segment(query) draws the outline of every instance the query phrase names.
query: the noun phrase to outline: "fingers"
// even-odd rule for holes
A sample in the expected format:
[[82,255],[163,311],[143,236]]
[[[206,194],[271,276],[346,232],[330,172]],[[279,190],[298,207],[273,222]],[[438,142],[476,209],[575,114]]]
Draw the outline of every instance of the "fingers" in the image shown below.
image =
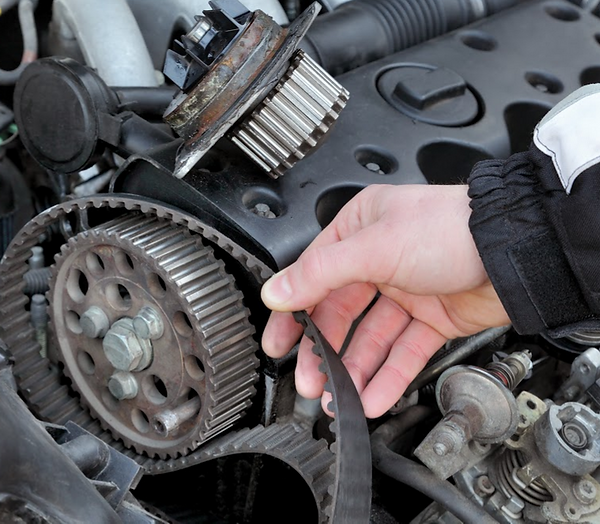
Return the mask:
[[428,325],[418,320],[413,320],[394,344],[388,357],[363,391],[361,397],[366,416],[371,419],[381,416],[396,403],[411,382],[424,367],[431,356],[446,342],[446,338]]
[[[381,296],[359,324],[343,357],[343,361],[357,390],[360,395],[387,357],[393,344],[409,325],[412,319],[408,313],[396,303],[385,296]],[[331,416],[328,405],[331,400],[331,393],[324,392],[322,398],[322,409]]]
[[[336,351],[340,349],[354,320],[362,313],[374,297],[377,291],[374,285],[362,284],[356,284],[333,292],[320,304],[316,307],[311,317],[324,336]],[[305,337],[300,345],[296,370],[296,385],[298,393],[306,398],[318,398],[322,393],[326,377],[318,369],[321,359],[312,352],[313,343]]]
[[358,326],[350,343],[343,357],[343,361],[351,376],[357,389],[360,394],[387,358],[394,343],[406,329],[412,318],[402,307],[392,300],[385,296],[381,296]]
[[302,326],[296,322],[291,313],[272,312],[266,325],[262,338],[262,349],[270,358],[280,358],[287,354],[301,336],[303,331]]

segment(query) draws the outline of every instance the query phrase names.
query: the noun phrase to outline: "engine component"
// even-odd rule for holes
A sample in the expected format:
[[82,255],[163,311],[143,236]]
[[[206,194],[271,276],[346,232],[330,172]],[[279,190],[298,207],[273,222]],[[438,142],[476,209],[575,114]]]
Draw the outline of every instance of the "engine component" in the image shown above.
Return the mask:
[[[62,56],[81,55],[88,66],[96,70],[101,78],[110,86],[154,87],[159,84],[153,63],[138,25],[126,0],[110,0],[100,3],[93,0],[54,0],[52,30],[55,38],[53,54]],[[110,23],[105,17],[110,12]]]
[[482,444],[498,443],[510,437],[515,432],[518,421],[517,404],[511,392],[523,379],[532,367],[530,352],[515,352],[502,361],[490,364],[484,369],[471,366],[457,366],[449,369],[442,374],[436,385],[436,398],[440,409],[444,417],[427,436],[415,451],[416,456],[441,478],[446,479],[474,461],[474,455],[467,445],[471,442]]
[[573,401],[582,402],[588,398],[600,409],[600,368],[600,351],[595,348],[590,348],[573,360],[570,376],[562,385],[554,397],[556,402]]
[[314,343],[313,352],[323,359],[319,369],[329,377],[323,388],[333,395],[329,407],[336,416],[331,428],[336,436],[335,449],[336,460],[335,465],[336,481],[330,492],[333,498],[329,523],[336,524],[365,523],[369,521],[371,502],[371,459],[369,435],[361,401],[349,375],[337,354],[319,330],[307,312],[303,311],[294,313],[294,317],[304,328],[304,334]]
[[433,0],[425,2],[417,0],[354,0],[317,19],[302,43],[302,48],[330,73],[337,75],[456,29],[476,20],[515,5],[518,0]]
[[178,135],[187,140],[177,156],[174,174],[178,179],[184,177],[215,143],[246,113],[262,102],[240,126],[232,130],[232,140],[271,176],[277,177],[316,146],[338,117],[348,98],[348,92],[312,61],[296,50],[300,40],[318,13],[318,6],[314,4],[285,31],[261,11],[251,13],[237,0],[210,3],[216,8],[205,13],[179,44],[184,51],[184,56],[169,50],[163,72],[183,90],[167,110],[164,117]]
[[64,369],[84,403],[111,433],[139,452],[162,457],[187,454],[201,443],[229,428],[249,406],[257,375],[256,343],[252,339],[253,329],[233,280],[199,237],[167,221],[135,215],[118,219],[72,237],[57,258],[49,294],[50,311],[58,360],[64,363]]
[[474,467],[461,472],[455,476],[456,483],[463,490],[467,492],[501,522],[505,524],[528,523],[596,523],[600,516],[600,485],[588,472],[600,465],[598,453],[599,440],[597,431],[600,418],[584,406],[574,403],[547,408],[543,401],[528,392],[522,392],[517,399],[520,420],[516,433]]
[[[158,472],[191,465],[197,460],[207,460],[209,456],[202,454],[213,448],[204,446],[194,454],[177,459],[165,460],[140,456],[123,447],[119,441],[112,439],[69,393],[69,388],[61,383],[60,376],[39,353],[39,348],[28,324],[28,315],[22,313],[23,296],[21,280],[31,248],[37,243],[40,233],[51,224],[56,224],[69,216],[78,224],[88,224],[87,210],[107,207],[141,211],[146,217],[130,217],[128,223],[134,232],[138,230],[134,226],[141,220],[148,225],[162,219],[163,227],[174,228],[179,224],[185,224],[188,230],[199,232],[225,248],[233,256],[244,263],[253,277],[264,281],[270,273],[267,268],[242,249],[234,245],[220,233],[188,216],[156,204],[115,195],[74,200],[56,207],[39,216],[26,227],[12,244],[0,269],[3,283],[2,311],[4,315],[3,328],[7,333],[16,357],[15,373],[23,393],[37,411],[50,420],[80,420],[91,431],[138,461],[149,471]],[[368,514],[370,496],[369,485],[370,463],[368,449],[368,435],[358,396],[340,396],[338,388],[349,389],[350,378],[335,353],[310,322],[306,334],[316,339],[316,349],[324,360],[334,398],[333,408],[339,414],[334,423],[340,451],[344,455],[336,460],[334,487],[329,487],[334,496],[326,505],[333,522],[363,522],[362,517]],[[73,271],[90,272],[86,265],[73,263],[72,267],[67,263],[76,260],[82,253],[73,247],[83,240],[97,247],[88,237],[102,237],[104,242],[110,236],[107,230],[104,237],[101,228],[94,228],[72,238],[57,262],[55,282],[70,266]],[[317,461],[317,454],[303,454],[310,449],[316,450],[304,434],[305,448],[299,445],[283,446],[281,453],[292,458],[297,450],[303,458],[306,471],[317,471],[327,462],[322,456]],[[126,257],[115,254],[114,267],[126,269],[129,264]],[[77,286],[81,292],[81,282],[78,277],[70,279],[71,285],[65,284],[78,297]],[[274,430],[268,429],[268,440],[276,446],[282,442]],[[91,262],[91,267],[97,271],[112,267],[109,259],[103,260],[104,268]],[[349,495],[354,497],[348,507],[353,508],[354,514],[349,516],[344,502]],[[111,223],[111,234],[118,235],[120,220]],[[229,434],[214,442],[216,446],[233,436]],[[139,242],[149,241],[148,236],[132,236]],[[141,315],[144,325],[150,318],[147,312]],[[249,445],[263,440],[249,436]],[[88,339],[85,344],[97,343],[98,339]],[[117,301],[125,299],[119,294],[113,296]],[[27,337],[10,335],[25,332]],[[77,324],[72,324],[77,332],[82,327]],[[74,370],[79,363],[73,362],[70,370]],[[348,453],[357,455],[351,459],[347,458]],[[86,256],[82,261],[88,264],[90,259]],[[49,296],[55,295],[54,284]],[[173,238],[179,240],[179,235],[173,232]],[[130,258],[136,257],[135,251],[131,251]],[[96,351],[95,355],[102,356],[102,351]],[[223,397],[222,402],[227,405],[228,401]],[[324,489],[316,485],[315,490]],[[156,335],[159,331],[149,330]]]
[[379,470],[397,480],[414,488],[440,503],[451,512],[452,524],[459,518],[461,522],[472,524],[496,524],[495,520],[482,508],[475,504],[449,482],[442,480],[435,476],[427,468],[391,451],[390,446],[414,427],[417,423],[425,421],[430,413],[429,409],[423,406],[411,406],[402,413],[383,423],[372,435],[372,446],[374,465]]
[[[475,162],[490,158],[506,158],[510,153],[527,149],[535,123],[566,93],[595,78],[597,46],[598,16],[567,1],[532,0],[479,21],[470,27],[408,49],[348,73],[337,79],[353,95],[328,135],[326,143],[293,167],[288,175],[272,181],[228,143],[220,142],[183,181],[167,178],[147,161],[137,166],[130,164],[121,171],[115,190],[164,200],[194,215],[209,209],[229,231],[243,232],[253,243],[236,240],[272,267],[282,268],[294,261],[344,204],[361,189],[372,183],[406,184],[423,183],[447,184],[464,182]],[[410,64],[445,68],[458,74],[481,103],[478,117],[468,125],[460,127],[441,127],[417,121],[391,107],[376,88],[378,80],[384,71]],[[275,218],[265,219],[252,211],[257,203],[268,205]],[[160,158],[163,171],[172,171],[173,151]],[[502,79],[490,74],[490,67],[502,72]],[[547,36],[558,33],[562,39],[551,39]]]
[[278,178],[314,149],[328,132],[347,102],[349,94],[344,88],[330,77],[309,57],[301,51],[297,51],[288,70],[274,89],[253,112],[231,131],[231,140],[273,178]]
[[[196,23],[195,16],[203,10],[210,8],[208,0],[163,0],[149,8],[146,0],[128,0],[128,3],[145,38],[147,47],[151,55],[156,69],[161,71],[165,59],[165,55],[171,44],[173,35],[189,31]],[[283,26],[290,24],[279,1],[275,0],[244,0],[244,4],[252,11],[259,9],[273,18],[275,22]]]
[[0,456],[3,466],[0,472],[0,520],[4,523],[36,522],[44,524],[57,522],[70,523],[83,522],[130,523],[147,524],[164,522],[149,515],[131,499],[129,491],[140,479],[141,471],[139,466],[73,424],[65,428],[53,426],[48,428],[57,439],[60,446],[55,443],[42,424],[34,418],[15,391],[9,356],[0,341],[0,414],[2,418],[3,436]]
[[600,464],[600,417],[584,405],[570,402],[559,406],[550,406],[536,423],[534,433],[537,447],[549,463],[564,473],[574,476],[581,476],[592,473]]
[[[15,91],[15,118],[24,144],[32,156],[44,167],[60,173],[73,173],[88,167],[97,161],[106,146],[111,147],[125,157],[173,140],[172,136],[156,128],[130,111],[122,111],[124,104],[132,105],[132,96],[142,91],[122,89],[116,92],[110,89],[96,73],[69,58],[48,57],[35,62],[22,74]],[[49,105],[45,97],[51,97],[54,103]],[[148,97],[148,91],[143,91],[144,95]]]

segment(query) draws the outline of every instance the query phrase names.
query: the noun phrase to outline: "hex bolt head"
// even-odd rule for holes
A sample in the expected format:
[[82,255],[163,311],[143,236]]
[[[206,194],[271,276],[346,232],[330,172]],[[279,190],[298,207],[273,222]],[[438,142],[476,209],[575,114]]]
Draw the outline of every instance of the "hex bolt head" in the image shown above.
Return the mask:
[[110,362],[117,370],[126,371],[139,371],[149,366],[152,360],[152,347],[149,340],[139,338],[136,334],[133,327],[133,321],[129,318],[122,318],[113,324],[106,334],[102,342],[105,355]]
[[133,399],[138,395],[138,384],[136,379],[131,373],[120,371],[111,376],[108,382],[108,388],[113,397],[119,400]]
[[598,492],[595,483],[589,480],[583,479],[576,483],[573,487],[573,491],[577,499],[582,503],[588,505],[594,503],[596,499]]
[[96,306],[92,306],[87,310],[86,310],[80,318],[79,323],[84,335],[90,338],[100,338],[105,336],[110,327],[110,322],[107,316],[103,310]]
[[164,332],[164,324],[161,316],[154,308],[147,306],[141,308],[136,316],[133,320],[133,327],[138,337],[154,340],[160,338]]

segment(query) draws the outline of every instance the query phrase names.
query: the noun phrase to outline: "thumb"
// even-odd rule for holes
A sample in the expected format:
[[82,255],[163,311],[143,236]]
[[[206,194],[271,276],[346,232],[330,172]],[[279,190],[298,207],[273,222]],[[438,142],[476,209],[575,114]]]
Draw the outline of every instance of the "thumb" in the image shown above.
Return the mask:
[[263,286],[261,295],[264,303],[272,310],[281,311],[295,311],[309,308],[323,301],[331,291],[357,283],[385,283],[393,271],[388,257],[376,256],[381,250],[381,244],[368,228],[367,228],[346,239],[329,245],[313,248],[303,253],[296,262],[273,277]]

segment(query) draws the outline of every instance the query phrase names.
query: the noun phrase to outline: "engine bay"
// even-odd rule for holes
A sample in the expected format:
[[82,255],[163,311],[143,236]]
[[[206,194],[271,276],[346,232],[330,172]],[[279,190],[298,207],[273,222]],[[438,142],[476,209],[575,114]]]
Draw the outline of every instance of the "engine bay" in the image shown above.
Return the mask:
[[359,397],[339,357],[347,345],[333,349],[306,312],[294,313],[322,362],[335,418],[296,392],[294,382],[297,348],[284,358],[272,359],[261,352],[260,341],[269,313],[260,298],[260,287],[276,272],[291,264],[349,200],[370,184],[462,184],[476,163],[528,149],[535,125],[557,102],[581,86],[600,82],[600,3],[594,0],[324,0],[317,4],[298,0],[163,0],[0,0],[0,251],[0,465],[0,521],[5,522],[246,523],[295,521],[333,524],[600,523],[600,333],[582,332],[560,339],[519,335],[508,325],[444,344],[393,408],[380,419],[366,420]]

